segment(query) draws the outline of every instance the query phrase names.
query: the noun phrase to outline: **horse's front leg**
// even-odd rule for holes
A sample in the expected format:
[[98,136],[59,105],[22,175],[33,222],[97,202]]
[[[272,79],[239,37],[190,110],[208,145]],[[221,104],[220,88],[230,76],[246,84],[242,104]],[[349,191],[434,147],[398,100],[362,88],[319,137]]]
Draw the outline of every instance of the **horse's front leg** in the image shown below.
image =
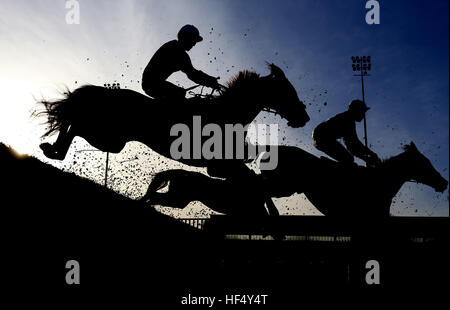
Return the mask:
[[266,201],[266,205],[268,210],[269,215],[272,216],[279,216],[279,212],[274,203],[273,204],[273,200],[269,197]]

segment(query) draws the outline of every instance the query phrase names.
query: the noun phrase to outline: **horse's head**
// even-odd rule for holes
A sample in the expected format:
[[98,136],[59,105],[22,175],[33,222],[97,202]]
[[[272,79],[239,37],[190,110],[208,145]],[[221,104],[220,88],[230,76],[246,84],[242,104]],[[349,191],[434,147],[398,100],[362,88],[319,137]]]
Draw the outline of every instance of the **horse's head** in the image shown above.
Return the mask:
[[288,125],[295,128],[303,127],[310,119],[307,113],[305,104],[299,99],[296,91],[292,84],[289,82],[284,73],[280,68],[273,64],[268,64],[271,74],[262,78],[267,82],[264,90],[266,93],[265,99],[267,108],[274,109],[280,116],[288,121]]
[[409,172],[410,172],[410,180],[427,185],[431,187],[438,192],[442,192],[446,190],[448,186],[448,181],[443,178],[435,168],[434,168],[429,159],[419,152],[417,148],[412,141],[410,144],[403,147],[405,156],[407,156],[408,160],[411,164]]

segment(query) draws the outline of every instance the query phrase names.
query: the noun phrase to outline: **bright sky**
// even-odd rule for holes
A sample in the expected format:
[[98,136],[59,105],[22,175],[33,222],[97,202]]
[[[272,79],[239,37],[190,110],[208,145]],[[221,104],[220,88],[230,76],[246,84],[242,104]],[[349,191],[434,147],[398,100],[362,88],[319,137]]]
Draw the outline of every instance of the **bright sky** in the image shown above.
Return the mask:
[[[2,0],[0,8],[0,141],[10,144],[20,152],[31,154],[43,159],[38,147],[44,127],[29,118],[30,111],[35,105],[35,98],[53,98],[66,86],[72,89],[85,83],[98,84],[118,82],[122,85],[141,92],[139,83],[143,69],[159,45],[175,38],[179,27],[188,23],[197,25],[205,39],[190,52],[194,66],[212,75],[220,76],[222,84],[241,69],[251,69],[266,75],[265,61],[273,62],[281,67],[296,88],[300,98],[307,104],[311,121],[303,129],[288,128],[283,120],[267,117],[265,122],[279,122],[284,136],[282,143],[298,146],[319,155],[312,145],[311,132],[317,124],[346,109],[348,102],[361,96],[360,80],[352,75],[350,55],[371,55],[373,60],[371,76],[366,79],[366,101],[372,108],[367,115],[369,142],[376,153],[385,158],[399,153],[401,144],[413,141],[445,178],[449,180],[449,65],[448,0],[435,0],[431,2],[406,0],[381,1],[381,25],[368,25],[365,21],[365,0],[292,1],[217,1],[207,0],[178,1],[100,0],[92,1],[80,0],[80,25],[66,24],[66,0]],[[168,167],[182,167],[172,161],[160,159],[147,148],[139,144],[129,144],[121,154],[111,156],[108,186],[135,199],[142,194],[154,173]],[[448,190],[442,195],[425,186],[409,183],[402,188],[391,210],[394,215],[418,215],[449,216]],[[95,151],[81,139],[77,139],[64,163],[50,162],[59,167],[102,183],[104,178],[105,154]],[[302,195],[276,201],[283,214],[318,214]],[[204,216],[208,210],[194,203],[188,210],[174,214],[180,216]],[[186,86],[192,85],[180,73],[170,79]],[[362,125],[358,132],[362,140]]]

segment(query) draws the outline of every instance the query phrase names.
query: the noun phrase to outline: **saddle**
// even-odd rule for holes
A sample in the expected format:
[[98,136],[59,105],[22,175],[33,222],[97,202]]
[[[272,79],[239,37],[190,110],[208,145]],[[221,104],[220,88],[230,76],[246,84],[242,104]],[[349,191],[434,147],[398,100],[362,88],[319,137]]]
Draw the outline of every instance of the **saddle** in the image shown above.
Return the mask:
[[189,98],[187,98],[178,100],[162,98],[157,98],[149,97],[159,104],[163,104],[173,106],[191,104],[197,105],[202,104],[209,104],[213,102],[212,98],[207,97],[205,98],[197,96]]

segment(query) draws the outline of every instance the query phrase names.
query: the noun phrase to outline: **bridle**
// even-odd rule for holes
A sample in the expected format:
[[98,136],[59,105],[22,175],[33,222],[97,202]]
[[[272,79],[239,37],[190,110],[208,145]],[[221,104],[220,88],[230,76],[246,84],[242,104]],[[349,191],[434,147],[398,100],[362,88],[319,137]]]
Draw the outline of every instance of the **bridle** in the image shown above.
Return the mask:
[[[229,88],[225,86],[220,84],[221,88],[215,88],[208,94],[203,94],[203,93],[205,86],[198,84],[185,89],[188,94],[198,98],[213,98],[213,94],[216,90],[221,96],[224,92],[224,91],[228,89]],[[273,109],[269,108],[264,108],[261,110],[275,115],[281,115],[280,113]],[[192,91],[201,85],[201,88],[200,93],[196,93]]]
[[[213,97],[213,93],[216,91],[221,95],[223,94],[226,89],[229,89],[225,86],[220,84],[218,85],[222,88],[213,88],[209,94],[203,94],[203,93],[205,86],[198,84],[191,87],[187,88],[186,87],[186,92],[190,95],[200,98],[211,98]],[[201,86],[201,88],[200,93],[196,93],[192,91],[194,89],[198,87]]]

